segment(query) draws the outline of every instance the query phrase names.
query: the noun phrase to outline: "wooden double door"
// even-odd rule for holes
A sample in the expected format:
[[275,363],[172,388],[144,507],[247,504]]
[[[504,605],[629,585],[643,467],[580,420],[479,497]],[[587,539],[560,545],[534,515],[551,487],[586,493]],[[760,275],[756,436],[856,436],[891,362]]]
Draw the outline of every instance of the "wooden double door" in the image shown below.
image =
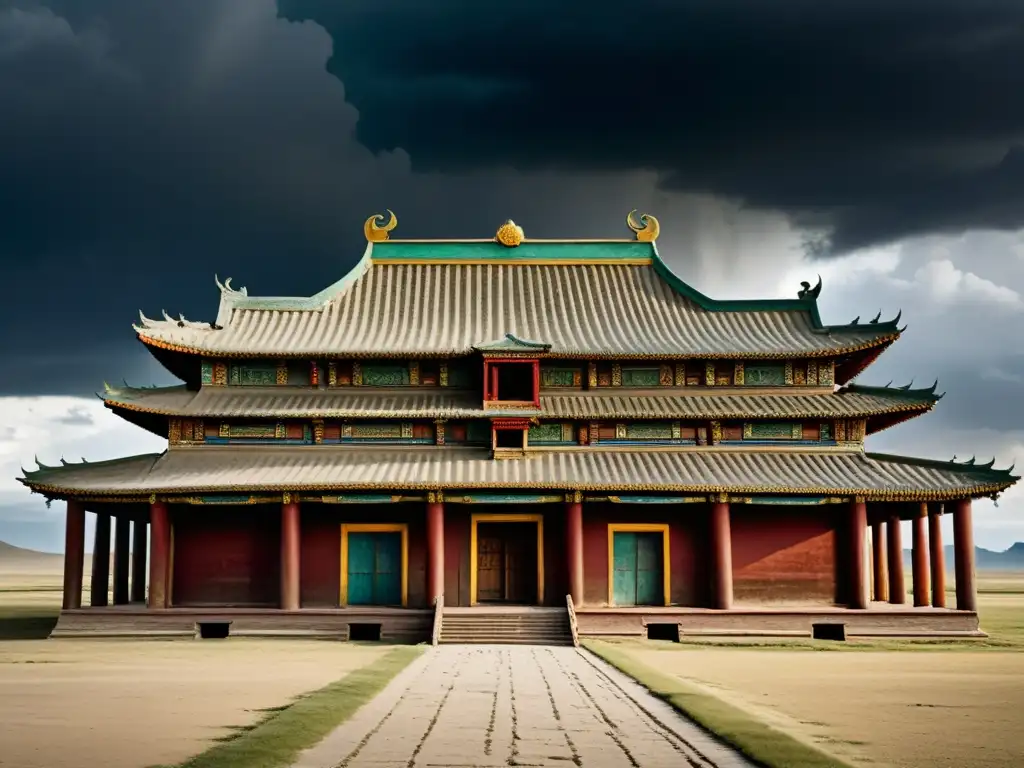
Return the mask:
[[381,606],[398,606],[402,604],[402,538],[399,532],[353,532],[348,534],[347,583],[347,604],[352,605]]
[[483,603],[536,604],[538,593],[538,541],[537,524],[532,522],[499,522],[495,523],[479,523],[477,531],[477,601]]
[[648,532],[613,532],[612,604],[620,606],[664,605],[664,539],[662,533]]

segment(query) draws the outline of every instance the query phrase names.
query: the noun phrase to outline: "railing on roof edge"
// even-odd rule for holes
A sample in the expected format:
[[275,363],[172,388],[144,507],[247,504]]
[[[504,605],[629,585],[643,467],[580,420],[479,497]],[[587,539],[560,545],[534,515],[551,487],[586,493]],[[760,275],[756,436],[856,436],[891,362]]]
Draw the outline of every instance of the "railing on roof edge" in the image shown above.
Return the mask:
[[571,594],[567,594],[566,599],[568,614],[573,646],[579,648],[579,639],[577,619],[573,600]]
[[442,629],[443,616],[444,595],[442,594],[434,599],[434,615],[431,640],[431,645],[436,647],[439,643]]

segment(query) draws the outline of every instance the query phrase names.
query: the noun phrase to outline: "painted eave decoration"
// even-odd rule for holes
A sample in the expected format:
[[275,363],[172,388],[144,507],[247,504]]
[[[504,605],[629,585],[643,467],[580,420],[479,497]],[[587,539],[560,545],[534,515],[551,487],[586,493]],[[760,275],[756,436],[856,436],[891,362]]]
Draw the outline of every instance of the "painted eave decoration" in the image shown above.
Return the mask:
[[[221,300],[215,321],[199,322],[163,313],[163,320],[141,315],[134,331],[149,348],[184,354],[229,357],[307,357],[311,355],[367,357],[465,355],[500,326],[519,339],[545,338],[551,356],[635,359],[662,357],[721,359],[832,357],[883,348],[900,337],[899,316],[883,321],[879,312],[870,322],[824,325],[816,305],[823,284],[804,283],[794,299],[716,300],[702,294],[676,276],[661,258],[656,244],[661,225],[653,215],[630,213],[627,220],[633,239],[578,240],[526,238],[523,229],[509,220],[493,237],[474,240],[395,240],[398,219],[391,211],[365,221],[366,250],[358,264],[337,282],[310,297],[256,297],[217,279]],[[708,313],[732,315],[721,319],[708,318]],[[646,329],[639,340],[633,328]]]
[[[396,392],[394,388],[348,387],[321,390],[287,387],[242,387],[206,386],[195,392],[182,385],[167,387],[107,387],[99,396],[109,409],[157,415],[199,418],[484,418],[527,415],[527,411],[513,408],[483,408],[478,393],[444,388],[411,388]],[[849,385],[829,394],[767,394],[754,391],[723,394],[712,391],[694,393],[646,391],[633,394],[622,390],[541,393],[539,412],[531,408],[528,413],[531,417],[573,420],[616,419],[690,419],[853,418],[900,414],[917,415],[929,411],[940,398],[931,388],[918,389]]]
[[[240,491],[251,493],[344,490],[480,490],[518,488],[565,491],[722,493],[731,494],[812,494],[860,496],[881,501],[935,501],[969,497],[995,497],[1020,479],[1009,469],[994,469],[994,462],[949,462],[853,451],[810,450],[667,452],[632,451],[622,452],[583,451],[540,454],[524,462],[493,461],[486,450],[464,448],[443,452],[426,449],[372,450],[335,447],[299,452],[285,448],[187,448],[102,462],[46,466],[37,461],[37,470],[24,470],[20,482],[49,498],[143,498],[155,494]],[[808,484],[807,478],[840,478],[830,483],[820,479]]]

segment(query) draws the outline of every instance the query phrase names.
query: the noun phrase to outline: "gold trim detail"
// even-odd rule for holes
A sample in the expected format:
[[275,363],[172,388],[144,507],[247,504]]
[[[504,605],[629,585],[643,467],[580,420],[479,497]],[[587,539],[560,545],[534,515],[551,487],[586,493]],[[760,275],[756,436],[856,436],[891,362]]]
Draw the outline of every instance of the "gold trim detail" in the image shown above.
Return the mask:
[[322,444],[324,437],[324,421],[321,419],[313,419],[313,436],[315,444]]
[[337,368],[337,363],[331,360],[328,364],[328,387],[337,387],[338,383]]
[[705,365],[705,386],[716,386],[716,368],[714,363],[706,362]]
[[573,491],[565,494],[565,499],[566,503],[582,503],[582,492],[578,491]]
[[738,360],[734,365],[734,385],[739,386],[744,386],[745,372],[744,362]]
[[713,445],[718,445],[722,439],[722,432],[721,423],[718,421],[710,421],[711,443]]
[[599,422],[591,422],[589,426],[589,441],[591,445],[595,445],[599,443],[600,431],[600,426]]
[[348,606],[348,537],[350,533],[399,533],[401,537],[401,607],[408,607],[408,524],[354,524],[346,523],[341,525],[341,549],[339,603],[343,608]]
[[614,606],[614,533],[660,533],[662,537],[663,602],[665,607],[671,605],[671,569],[669,524],[636,524],[614,523],[607,526],[608,547],[608,606]]
[[411,360],[408,367],[409,373],[409,382],[410,386],[418,386],[420,383],[420,365],[418,360]]
[[829,361],[822,362],[818,369],[818,375],[819,385],[824,386],[834,386],[834,374],[835,364],[833,360],[827,360]]
[[497,231],[495,236],[495,240],[506,247],[516,247],[522,244],[525,239],[525,234],[523,228],[517,225],[509,218]]
[[611,385],[614,387],[618,387],[622,385],[622,373],[621,364],[617,362],[612,363],[611,380]]
[[289,492],[282,492],[282,504],[288,504],[292,503],[292,494]]
[[483,513],[471,515],[470,558],[470,604],[475,606],[478,602],[477,596],[478,566],[478,523],[502,523],[531,522],[536,524],[537,548],[537,588],[536,605],[544,605],[544,532],[543,515],[537,514],[497,514]]
[[815,360],[809,360],[807,363],[807,385],[818,386],[818,362]]
[[785,362],[784,373],[784,380],[786,385],[793,385],[793,363],[790,359]]
[[675,371],[674,384],[678,387],[686,386],[686,368],[685,363],[677,363],[675,366]]
[[287,361],[282,360],[278,362],[276,369],[276,384],[280,386],[288,384],[289,373]]
[[637,217],[635,208],[627,216],[626,222],[629,228],[635,233],[637,241],[644,242],[655,242],[660,234],[660,225],[658,221],[654,216],[647,214],[641,214]]
[[446,419],[435,419],[435,444],[441,446],[445,445],[445,437]]
[[389,240],[389,233],[395,229],[398,223],[396,215],[390,210],[386,209],[389,216],[388,222],[382,225],[377,222],[385,222],[385,217],[381,214],[376,214],[369,217],[364,223],[364,236],[369,243],[382,242]]
[[353,386],[362,386],[362,370],[361,363],[355,360],[352,364],[352,369],[351,378]]
[[441,387],[445,387],[449,386],[449,370],[447,361],[442,361],[439,366],[439,383]]
[[228,367],[226,363],[222,362],[217,362],[213,364],[213,384],[217,386],[226,386],[228,378]]
[[588,389],[596,389],[598,386],[598,368],[597,363],[593,361],[589,361],[587,365],[588,367],[588,374],[587,385]]

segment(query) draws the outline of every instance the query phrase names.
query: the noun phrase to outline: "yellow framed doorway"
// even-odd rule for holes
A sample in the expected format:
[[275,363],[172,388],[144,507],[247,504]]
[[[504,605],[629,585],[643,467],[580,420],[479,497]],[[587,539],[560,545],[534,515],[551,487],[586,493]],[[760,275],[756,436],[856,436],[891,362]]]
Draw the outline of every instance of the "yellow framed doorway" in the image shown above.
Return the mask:
[[470,548],[470,605],[478,605],[478,526],[481,522],[485,524],[498,523],[534,523],[536,527],[536,576],[537,586],[536,605],[544,605],[544,555],[543,532],[543,515],[537,514],[518,514],[482,513],[471,515]]

